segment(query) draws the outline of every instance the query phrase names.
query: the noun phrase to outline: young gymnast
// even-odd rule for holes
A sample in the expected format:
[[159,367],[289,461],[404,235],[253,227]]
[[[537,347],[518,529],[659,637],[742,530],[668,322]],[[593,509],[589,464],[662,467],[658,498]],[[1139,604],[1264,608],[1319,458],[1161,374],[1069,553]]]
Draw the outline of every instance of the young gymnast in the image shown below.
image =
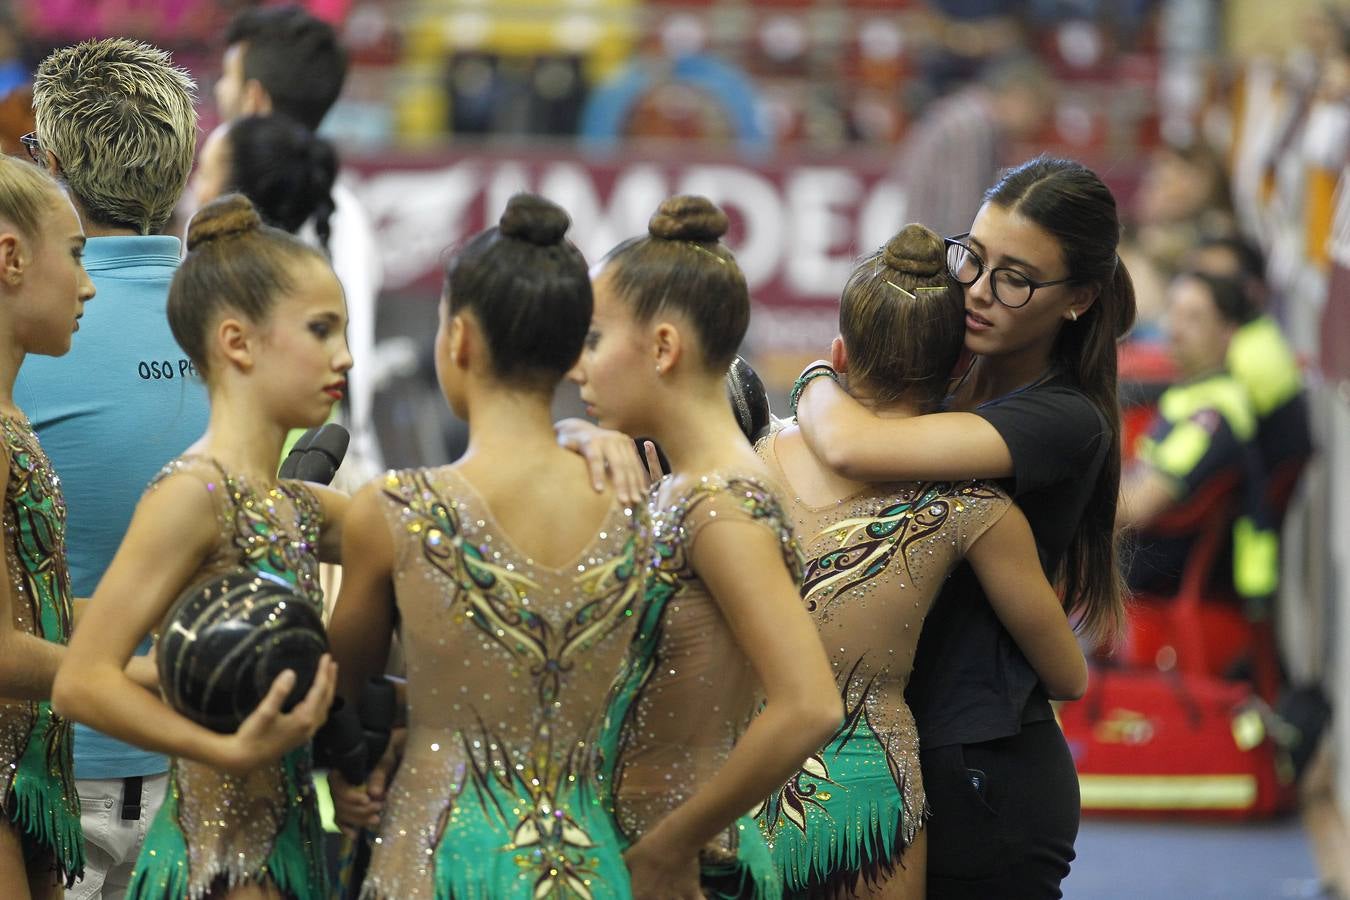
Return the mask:
[[4,545],[0,568],[0,699],[0,768],[0,897],[55,898],[82,873],[84,859],[78,799],[73,779],[71,725],[51,710],[51,687],[72,627],[72,600],[65,554],[66,511],[59,480],[22,411],[14,404],[13,387],[26,354],[63,355],[69,351],[84,305],[96,292],[80,261],[86,239],[74,207],[54,180],[35,166],[0,155],[0,400]]
[[[817,458],[842,476],[856,481],[1002,479],[1029,522],[1046,572],[1063,593],[1083,635],[1096,642],[1114,637],[1124,613],[1113,526],[1120,478],[1120,436],[1116,384],[1116,344],[1134,321],[1134,295],[1129,275],[1116,253],[1120,230],[1114,197],[1095,174],[1076,162],[1040,157],[1011,170],[988,192],[968,234],[946,240],[948,271],[964,286],[965,346],[976,358],[947,401],[949,411],[906,418],[881,417],[834,384],[828,363],[812,364],[802,376],[798,418],[802,436]],[[958,567],[925,623],[906,696],[918,724],[924,783],[932,816],[927,824],[929,897],[1060,897],[1059,883],[1069,870],[1079,819],[1078,784],[1073,762],[1037,674],[992,608],[968,566]]]
[[233,734],[218,734],[192,722],[126,678],[121,669],[145,634],[158,628],[171,604],[185,587],[239,567],[284,578],[317,611],[322,609],[317,574],[319,560],[337,560],[344,496],[319,486],[276,480],[277,461],[287,429],[321,424],[341,395],[350,360],[344,336],[345,312],[341,289],[320,252],[261,222],[247,199],[233,194],[210,204],[195,216],[187,237],[188,253],[172,282],[167,310],[174,335],[207,383],[211,407],[207,431],[188,452],[162,469],[139,503],[127,534],[74,636],[53,691],[58,710],[112,736],[174,757],[167,800],[152,825],[127,892],[132,898],[286,897],[304,900],[326,897],[325,868],[307,742],[326,716],[336,682],[335,665],[325,656],[304,699],[289,714],[280,711],[296,680],[295,672],[282,672],[258,707]]
[[664,202],[649,223],[649,234],[620,244],[595,269],[595,314],[574,376],[583,399],[603,427],[654,438],[670,461],[672,473],[653,488],[651,503],[655,548],[648,573],[647,601],[601,740],[607,800],[613,803],[636,898],[777,897],[781,887],[761,836],[747,813],[791,774],[837,727],[842,709],[823,650],[797,593],[802,563],[779,492],[740,431],[727,398],[725,374],[749,322],[749,296],[743,275],[721,238],[728,226],[726,214],[701,197],[675,197]]
[[384,672],[392,629],[398,626],[407,662],[408,729],[401,760],[387,792],[377,789],[364,806],[345,797],[351,788],[333,776],[344,824],[379,828],[362,896],[403,900],[413,898],[629,897],[628,878],[612,822],[599,802],[595,747],[609,692],[636,626],[650,537],[644,510],[592,490],[584,461],[556,444],[549,410],[554,390],[580,354],[592,313],[592,293],[584,257],[564,236],[570,221],[561,207],[524,193],[511,199],[498,225],[474,237],[448,261],[435,347],[439,383],[453,411],[469,423],[469,449],[454,465],[391,472],[354,495],[346,523],[344,580],[330,630],[344,697],[355,700],[366,677]]
[[[963,557],[970,563],[994,610],[1053,697],[1078,697],[1086,686],[1087,666],[1060,602],[1042,572],[1028,522],[1000,487],[980,481],[917,481],[865,484],[838,476],[814,455],[793,424],[760,441],[757,449],[794,499],[788,505],[808,562],[801,593],[827,648],[846,710],[843,726],[767,802],[757,817],[791,897],[923,898],[925,881],[925,796],[920,770],[918,733],[903,695],[924,619],[952,569]],[[832,351],[834,370],[848,374],[848,394],[879,417],[891,420],[929,412],[939,406],[962,349],[965,327],[960,287],[947,272],[943,239],[922,225],[909,225],[856,267],[841,295],[840,332]]]

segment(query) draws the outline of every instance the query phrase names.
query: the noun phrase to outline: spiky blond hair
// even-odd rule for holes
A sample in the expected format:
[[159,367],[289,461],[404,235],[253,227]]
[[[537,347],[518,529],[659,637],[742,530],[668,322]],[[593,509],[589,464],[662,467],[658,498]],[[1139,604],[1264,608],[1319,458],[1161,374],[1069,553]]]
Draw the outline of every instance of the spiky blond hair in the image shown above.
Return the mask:
[[195,152],[198,125],[194,105],[195,85],[187,72],[174,66],[168,53],[147,44],[124,39],[89,41],[53,52],[40,65],[34,81],[34,102],[37,133],[42,147],[56,156],[63,178],[89,218],[102,225],[130,228],[144,235],[162,230],[186,185]]

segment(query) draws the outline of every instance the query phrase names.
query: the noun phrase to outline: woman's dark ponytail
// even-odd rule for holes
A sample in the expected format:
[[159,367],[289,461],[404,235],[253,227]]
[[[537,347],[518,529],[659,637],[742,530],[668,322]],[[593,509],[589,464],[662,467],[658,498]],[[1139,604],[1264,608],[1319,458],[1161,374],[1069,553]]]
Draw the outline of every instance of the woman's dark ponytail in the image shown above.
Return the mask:
[[985,196],[986,201],[1021,214],[1055,236],[1063,249],[1071,275],[1077,282],[1095,285],[1098,293],[1092,305],[1074,322],[1064,322],[1052,351],[1052,364],[1088,396],[1107,424],[1109,435],[1104,460],[1080,527],[1075,531],[1058,577],[1069,611],[1078,617],[1078,630],[1095,643],[1111,647],[1118,639],[1124,627],[1126,591],[1119,559],[1115,521],[1121,473],[1121,425],[1118,395],[1117,344],[1133,326],[1136,310],[1135,292],[1129,273],[1117,254],[1121,229],[1114,197],[1097,175],[1077,162],[1042,156],[1009,170]]

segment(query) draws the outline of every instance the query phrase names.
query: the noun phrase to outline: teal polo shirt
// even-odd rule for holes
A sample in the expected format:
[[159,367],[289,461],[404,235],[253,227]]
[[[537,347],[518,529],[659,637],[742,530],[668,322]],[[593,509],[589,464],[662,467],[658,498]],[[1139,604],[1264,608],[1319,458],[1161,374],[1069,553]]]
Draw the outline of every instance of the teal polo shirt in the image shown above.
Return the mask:
[[[27,414],[60,478],[68,512],[66,546],[74,596],[90,597],[116,552],[147,483],[164,464],[180,454],[205,431],[208,415],[206,388],[171,334],[165,314],[169,285],[180,260],[180,240],[169,235],[90,238],[85,249],[85,266],[98,292],[86,307],[69,354],[59,358],[28,355],[20,371],[14,392],[16,404]],[[167,771],[167,758],[131,747],[76,724],[74,750],[77,779],[96,779],[151,775]],[[149,650],[148,639],[139,650]]]

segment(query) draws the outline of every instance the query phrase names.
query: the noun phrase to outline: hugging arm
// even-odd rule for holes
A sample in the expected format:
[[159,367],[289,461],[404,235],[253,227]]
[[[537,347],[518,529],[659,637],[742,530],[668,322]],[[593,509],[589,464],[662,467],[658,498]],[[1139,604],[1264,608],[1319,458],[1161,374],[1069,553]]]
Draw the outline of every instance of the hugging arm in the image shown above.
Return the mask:
[[1080,698],[1086,689],[1088,675],[1086,662],[1058,596],[1044,575],[1030,527],[1023,513],[1013,504],[967,551],[966,558],[974,570],[994,611],[1037,674],[1052,699],[1070,700]]
[[815,378],[807,384],[797,405],[797,423],[810,450],[829,468],[848,479],[867,482],[903,480],[953,480],[1008,477],[1013,474],[1013,459],[1006,443],[997,430],[981,416],[966,412],[934,413],[906,418],[880,417],[861,404],[830,378]]

